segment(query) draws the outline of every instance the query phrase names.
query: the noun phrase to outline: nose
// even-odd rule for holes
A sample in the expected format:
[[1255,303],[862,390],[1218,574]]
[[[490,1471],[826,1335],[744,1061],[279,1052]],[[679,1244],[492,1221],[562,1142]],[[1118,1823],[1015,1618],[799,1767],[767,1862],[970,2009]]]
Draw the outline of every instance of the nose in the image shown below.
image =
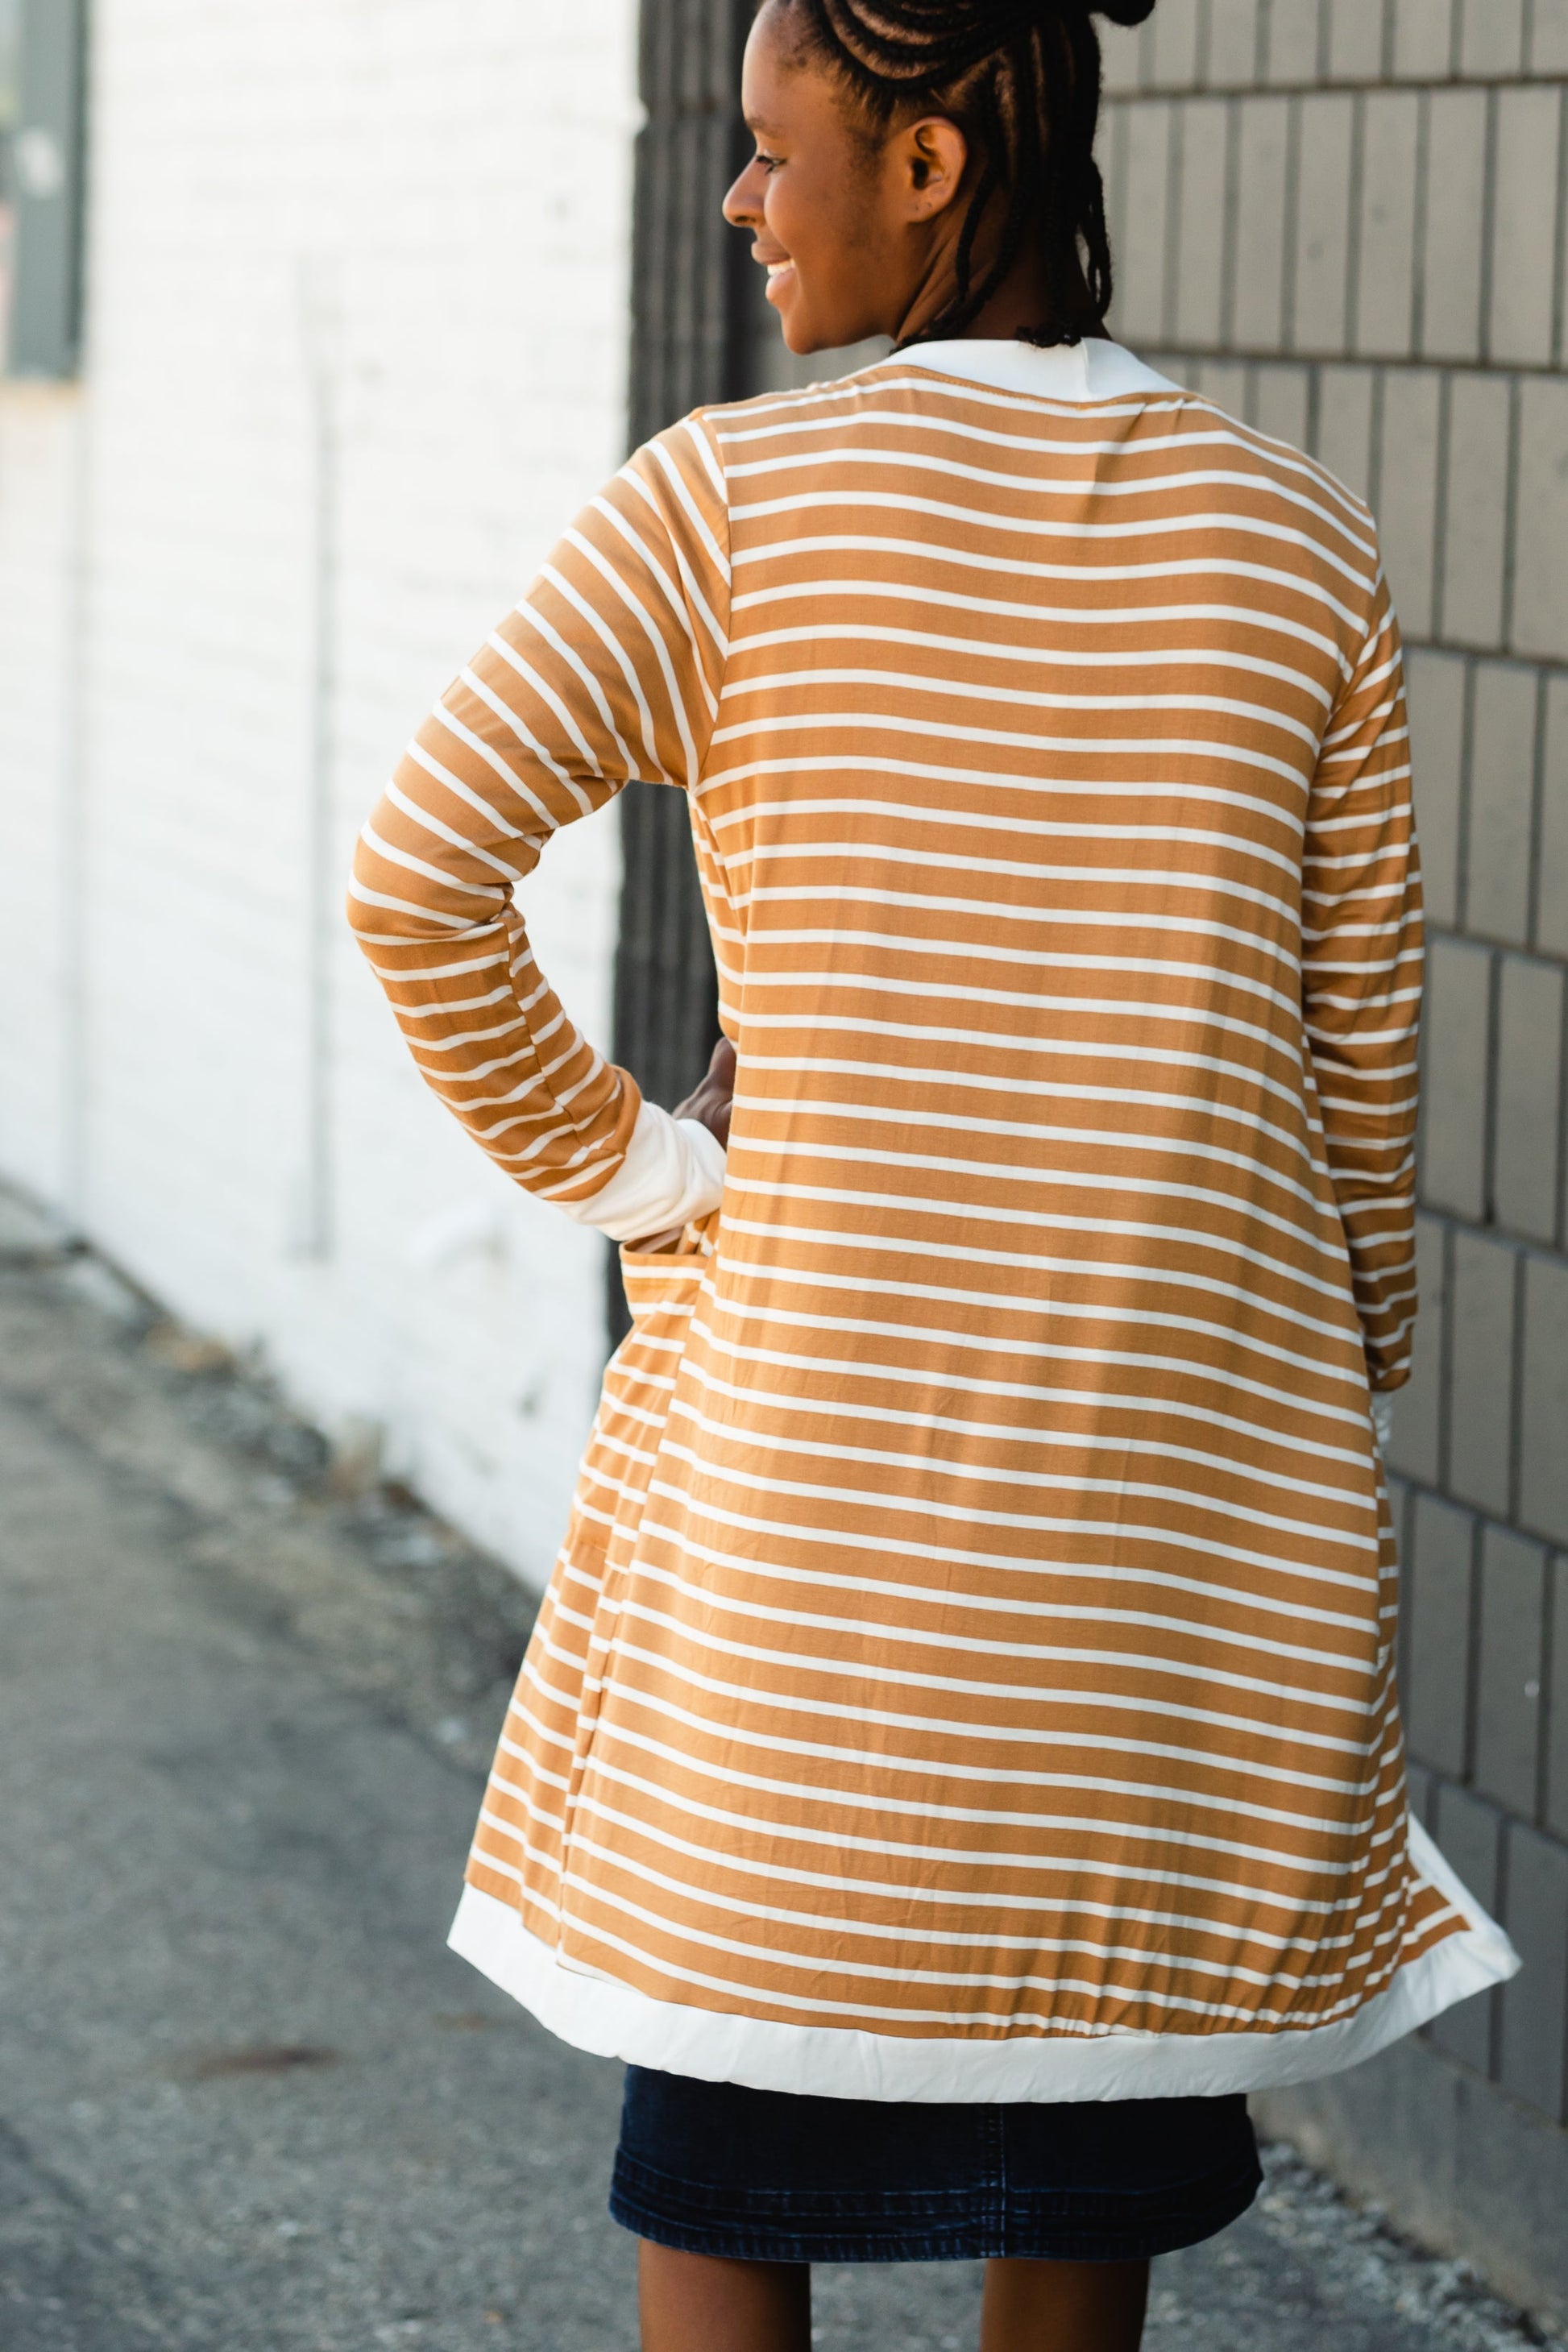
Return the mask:
[[756,229],[761,225],[763,217],[763,194],[764,181],[760,159],[753,158],[743,169],[727,192],[722,204],[722,215],[729,224],[737,227]]

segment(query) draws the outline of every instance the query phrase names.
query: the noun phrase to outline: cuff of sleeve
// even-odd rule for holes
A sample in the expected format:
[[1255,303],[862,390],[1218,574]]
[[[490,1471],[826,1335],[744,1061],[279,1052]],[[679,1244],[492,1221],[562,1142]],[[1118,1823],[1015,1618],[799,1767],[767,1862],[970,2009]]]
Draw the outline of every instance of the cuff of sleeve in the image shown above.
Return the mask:
[[1371,1400],[1371,1414],[1380,1453],[1386,1458],[1393,1433],[1394,1402],[1393,1392],[1373,1392]]
[[677,1118],[645,1097],[623,1163],[610,1181],[588,1199],[556,1203],[578,1223],[596,1228],[616,1241],[626,1241],[669,1230],[718,1207],[722,1193],[726,1160],[724,1149],[700,1121]]

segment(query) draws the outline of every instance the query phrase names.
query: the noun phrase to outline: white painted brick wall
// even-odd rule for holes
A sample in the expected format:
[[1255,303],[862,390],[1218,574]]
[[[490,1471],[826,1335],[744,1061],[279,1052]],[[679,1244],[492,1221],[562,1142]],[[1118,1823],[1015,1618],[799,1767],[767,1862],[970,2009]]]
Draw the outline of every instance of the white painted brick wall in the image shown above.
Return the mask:
[[[354,834],[412,727],[623,452],[636,9],[626,0],[100,0],[95,11],[88,375],[81,389],[0,388],[0,1167],[77,1215],[90,1234],[195,1324],[263,1348],[295,1395],[331,1425],[360,1415],[385,1423],[390,1465],[535,1580],[553,1554],[603,1355],[603,1264],[598,1241],[512,1191],[426,1094],[338,913]],[[592,1034],[607,1040],[617,853],[613,817],[561,842],[527,893],[542,960]],[[310,1255],[310,1169],[331,1172],[330,1248]],[[311,1038],[325,1030],[327,1140],[312,1127]],[[324,773],[324,856],[312,857],[316,774]],[[323,678],[326,762],[312,763],[313,712]],[[321,530],[337,560],[321,597]],[[324,988],[313,1021],[312,940]]]
[[67,1183],[71,1146],[65,1072],[70,997],[66,959],[66,887],[76,766],[68,652],[76,612],[72,560],[80,421],[77,398],[18,384],[0,394],[0,804],[5,844],[0,855],[0,1132],[5,1165],[46,1197],[58,1197]]

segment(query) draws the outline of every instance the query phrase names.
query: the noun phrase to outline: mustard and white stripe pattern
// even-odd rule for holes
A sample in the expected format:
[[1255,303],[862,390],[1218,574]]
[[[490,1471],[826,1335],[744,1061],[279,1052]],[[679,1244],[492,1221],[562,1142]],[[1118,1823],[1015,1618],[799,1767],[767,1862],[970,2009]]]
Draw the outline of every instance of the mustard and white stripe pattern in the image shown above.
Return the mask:
[[[626,1260],[635,1328],[611,1365],[569,1532],[502,1737],[469,1867],[469,1910],[516,1938],[501,1977],[590,2047],[783,2086],[930,2096],[1053,2095],[1052,2053],[1076,2053],[1073,2096],[1251,2084],[1314,2070],[1374,2005],[1395,2030],[1501,1970],[1497,1935],[1407,1834],[1394,1665],[1396,1560],[1367,1398],[1405,1380],[1414,1307],[1411,1194],[1422,933],[1398,637],[1368,512],[1314,464],[1152,377],[1114,398],[1054,400],[893,360],[828,387],[700,413],[640,452],[583,516],[420,732],[363,837],[353,918],[429,1081],[501,1166],[545,1198],[583,1198],[615,1175],[637,1112],[636,1087],[581,1038],[534,965],[509,893],[552,833],[640,775],[686,790],[738,1071],[723,1205],[674,1253]],[[1083,2073],[1085,2049],[1166,2054],[1115,2074]]]

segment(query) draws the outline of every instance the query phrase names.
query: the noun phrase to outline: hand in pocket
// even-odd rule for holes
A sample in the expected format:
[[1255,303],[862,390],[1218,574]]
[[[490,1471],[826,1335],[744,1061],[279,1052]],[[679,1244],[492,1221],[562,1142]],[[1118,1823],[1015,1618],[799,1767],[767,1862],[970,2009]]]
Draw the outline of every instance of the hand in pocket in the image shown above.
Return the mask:
[[[673,1117],[699,1121],[727,1150],[737,1056],[734,1046],[722,1035],[714,1047],[708,1070],[695,1089],[676,1107]],[[633,1254],[647,1255],[672,1249],[678,1244],[686,1227],[676,1226],[628,1244]]]

